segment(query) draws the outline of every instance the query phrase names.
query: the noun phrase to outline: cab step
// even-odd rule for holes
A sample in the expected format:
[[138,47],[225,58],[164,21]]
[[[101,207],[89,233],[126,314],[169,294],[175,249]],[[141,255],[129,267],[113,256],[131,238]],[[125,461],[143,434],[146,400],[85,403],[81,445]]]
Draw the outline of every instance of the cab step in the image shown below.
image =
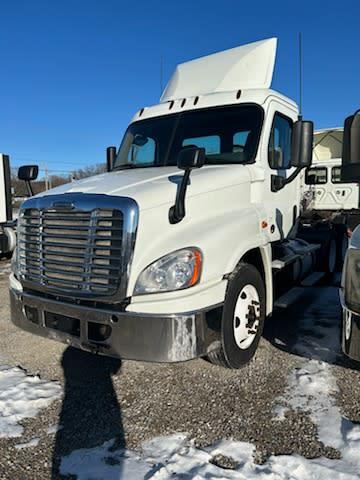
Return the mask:
[[276,308],[287,308],[292,304],[296,302],[304,293],[305,292],[304,288],[298,287],[294,287],[276,300],[275,299],[274,306]]
[[325,277],[326,273],[324,272],[314,272],[302,280],[301,285],[304,287],[310,287],[316,285],[321,280]]
[[299,254],[290,254],[288,255],[278,259],[273,260],[271,265],[273,270],[280,270],[291,263],[295,262],[299,257]]

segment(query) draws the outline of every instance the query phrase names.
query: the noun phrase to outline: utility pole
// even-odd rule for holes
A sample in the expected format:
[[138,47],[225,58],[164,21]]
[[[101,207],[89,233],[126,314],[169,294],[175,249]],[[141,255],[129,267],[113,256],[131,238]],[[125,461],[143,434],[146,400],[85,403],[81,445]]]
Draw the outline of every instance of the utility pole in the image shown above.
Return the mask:
[[48,172],[47,163],[45,166],[45,190],[48,190],[49,188],[49,183]]

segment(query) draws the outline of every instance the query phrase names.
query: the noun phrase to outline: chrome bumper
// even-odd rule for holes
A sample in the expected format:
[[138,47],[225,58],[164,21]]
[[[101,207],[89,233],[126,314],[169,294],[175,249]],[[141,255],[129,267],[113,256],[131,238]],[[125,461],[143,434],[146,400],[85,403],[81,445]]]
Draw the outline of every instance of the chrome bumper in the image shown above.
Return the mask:
[[[160,362],[173,362],[189,360],[204,355],[218,348],[220,344],[220,316],[218,307],[203,311],[170,315],[155,315],[111,310],[107,308],[97,308],[58,301],[33,294],[25,293],[10,288],[11,310],[11,321],[20,328],[37,335],[53,339],[90,352],[126,359]],[[102,339],[94,338],[101,336],[101,332],[106,332]]]

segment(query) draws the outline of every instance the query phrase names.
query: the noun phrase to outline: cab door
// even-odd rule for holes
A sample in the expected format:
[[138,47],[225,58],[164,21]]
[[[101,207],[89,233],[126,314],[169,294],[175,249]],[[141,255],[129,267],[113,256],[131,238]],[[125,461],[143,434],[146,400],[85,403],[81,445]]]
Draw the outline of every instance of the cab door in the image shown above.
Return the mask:
[[286,103],[283,104],[278,101],[270,101],[266,117],[268,118],[267,124],[264,128],[264,135],[262,147],[262,160],[266,174],[265,175],[264,203],[268,216],[268,220],[270,232],[270,241],[276,241],[287,237],[294,223],[299,212],[300,196],[300,180],[299,176],[276,192],[272,187],[272,176],[276,175],[287,178],[296,170],[290,166],[291,158],[291,143],[293,124],[297,117],[297,113]]

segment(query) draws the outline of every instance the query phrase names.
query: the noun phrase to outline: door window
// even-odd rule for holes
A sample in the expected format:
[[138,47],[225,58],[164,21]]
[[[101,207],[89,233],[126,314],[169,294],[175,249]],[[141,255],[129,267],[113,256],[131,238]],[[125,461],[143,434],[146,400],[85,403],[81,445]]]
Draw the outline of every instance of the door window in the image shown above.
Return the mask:
[[274,120],[270,137],[268,152],[269,164],[272,169],[282,170],[283,169],[287,169],[291,167],[290,163],[291,159],[291,142],[292,128],[293,124],[292,120],[278,113],[275,113]]
[[327,182],[327,168],[325,167],[314,167],[306,170],[305,177],[305,183],[308,185],[326,184]]
[[331,171],[331,179],[332,183],[336,183],[335,184],[339,183],[343,183],[341,177],[341,167],[333,167]]

